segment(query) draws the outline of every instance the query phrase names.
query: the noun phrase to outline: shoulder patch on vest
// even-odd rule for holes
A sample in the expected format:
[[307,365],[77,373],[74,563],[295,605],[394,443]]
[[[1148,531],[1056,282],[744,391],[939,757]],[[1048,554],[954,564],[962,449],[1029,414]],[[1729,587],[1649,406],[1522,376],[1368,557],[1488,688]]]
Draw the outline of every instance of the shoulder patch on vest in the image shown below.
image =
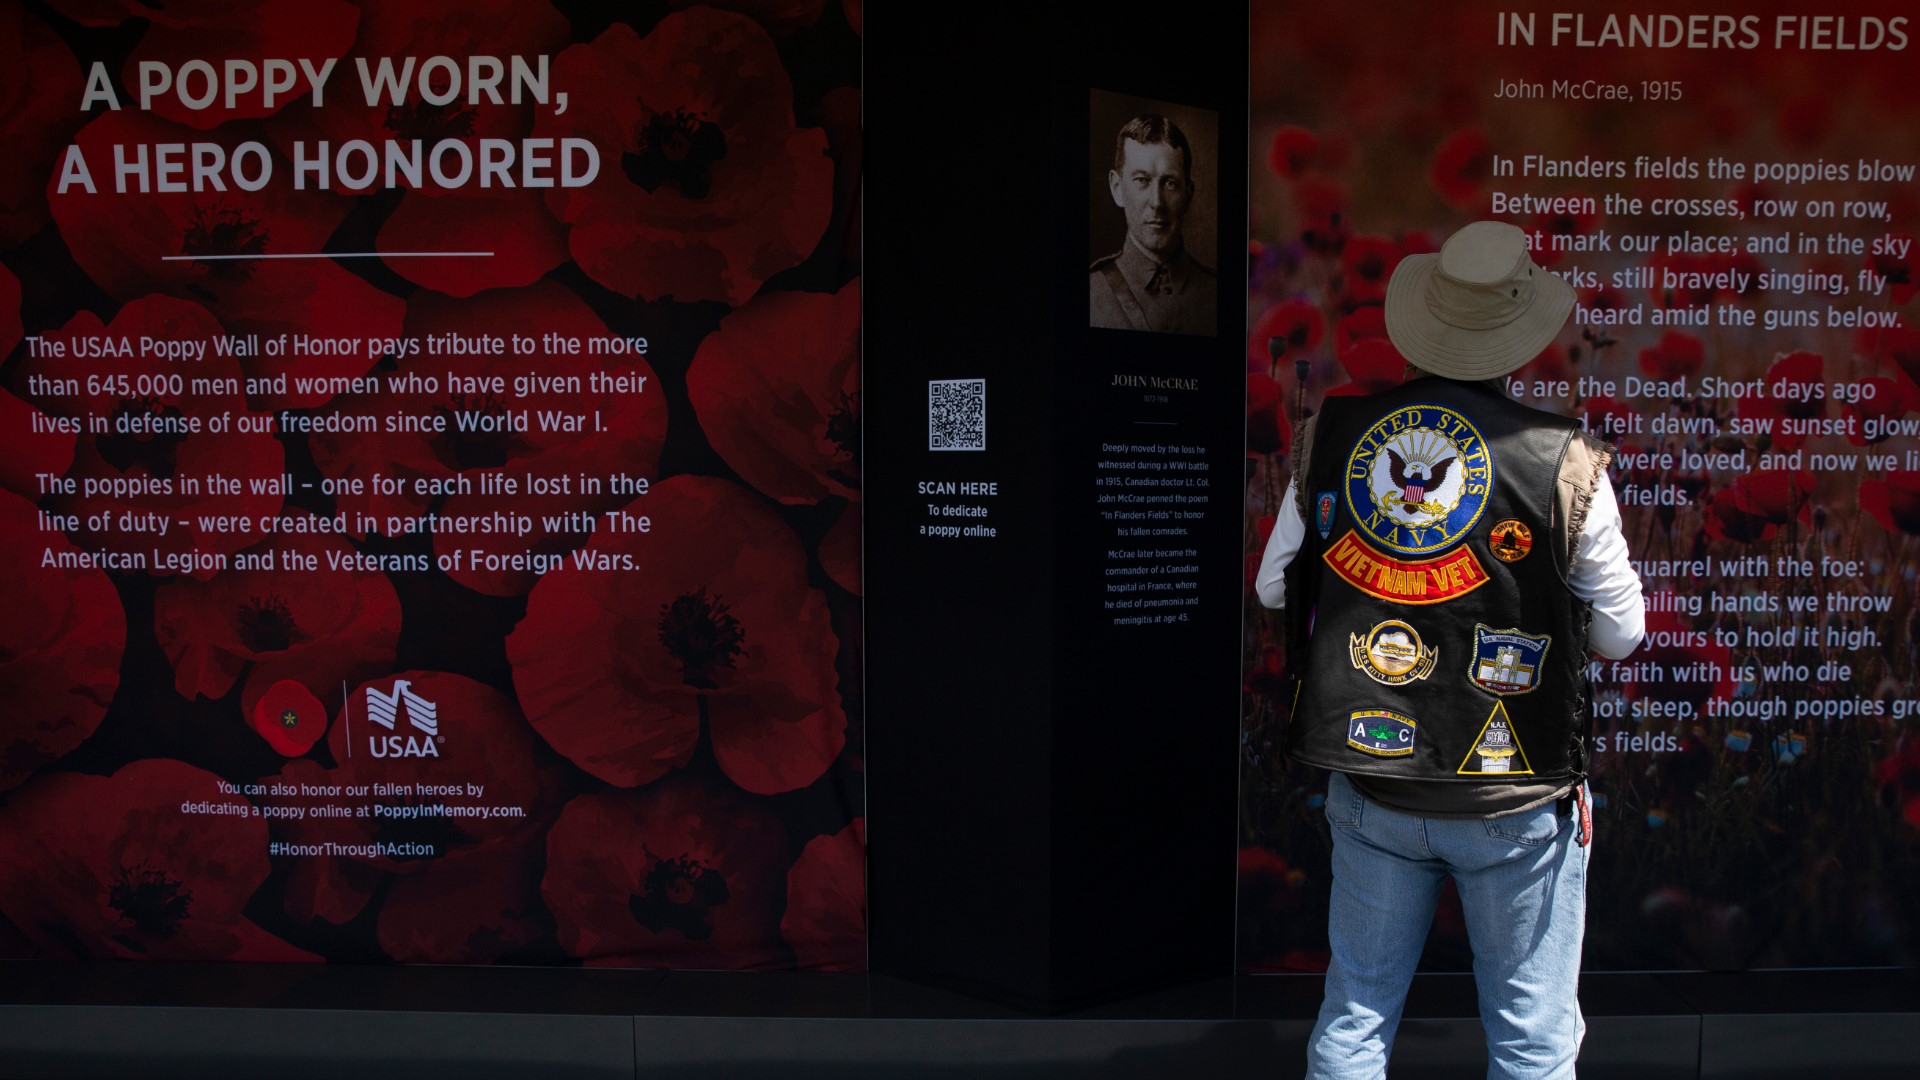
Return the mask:
[[1511,721],[1502,701],[1496,701],[1494,708],[1476,741],[1458,770],[1458,775],[1469,776],[1510,775],[1517,776],[1534,774],[1524,750],[1512,729]]
[[1324,491],[1317,494],[1315,500],[1315,523],[1318,534],[1323,541],[1328,539],[1332,530],[1336,500],[1335,494],[1330,491]]
[[1374,542],[1389,551],[1407,555],[1427,554],[1446,550],[1461,542],[1486,509],[1493,483],[1493,461],[1487,445],[1471,421],[1460,411],[1435,403],[1419,403],[1398,407],[1380,418],[1362,434],[1349,455],[1344,476],[1347,505],[1359,528]]
[[1353,665],[1374,680],[1385,685],[1396,686],[1427,678],[1437,662],[1437,649],[1426,647],[1415,629],[1408,623],[1398,620],[1388,620],[1375,625],[1367,634],[1350,633],[1349,650]]
[[1411,718],[1385,709],[1354,710],[1349,716],[1347,745],[1351,748],[1371,755],[1383,757],[1400,757],[1412,754],[1417,730],[1417,722]]
[[1490,579],[1470,547],[1462,547],[1448,555],[1426,560],[1400,560],[1376,550],[1351,529],[1321,555],[1323,560],[1342,580],[1370,595],[1400,604],[1421,605],[1445,602],[1469,593]]
[[1528,635],[1515,628],[1497,629],[1476,622],[1474,629],[1474,652],[1470,663],[1469,678],[1474,685],[1493,694],[1504,696],[1528,693],[1537,688],[1545,656],[1551,641],[1550,635]]

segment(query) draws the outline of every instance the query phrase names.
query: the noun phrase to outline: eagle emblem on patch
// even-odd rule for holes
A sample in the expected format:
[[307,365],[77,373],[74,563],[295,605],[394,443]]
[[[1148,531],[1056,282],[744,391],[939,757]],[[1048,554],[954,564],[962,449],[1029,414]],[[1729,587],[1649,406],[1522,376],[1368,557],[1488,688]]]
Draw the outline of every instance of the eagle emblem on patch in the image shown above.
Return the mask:
[[1403,620],[1388,620],[1376,625],[1366,634],[1350,634],[1350,656],[1355,667],[1382,684],[1396,686],[1428,677],[1437,662],[1437,649],[1426,647],[1415,629]]
[[1458,775],[1473,776],[1533,775],[1533,771],[1513,728],[1503,701],[1496,701],[1494,709],[1458,770]]
[[1332,530],[1336,499],[1335,493],[1329,491],[1318,493],[1315,503],[1317,532],[1323,541],[1329,538]]
[[1345,499],[1359,530],[1386,550],[1405,555],[1429,554],[1447,550],[1462,541],[1486,509],[1493,480],[1493,462],[1486,443],[1470,420],[1458,411],[1432,402],[1399,407],[1379,419],[1361,435],[1349,456],[1345,474]]
[[1544,659],[1551,642],[1550,635],[1527,635],[1516,628],[1496,629],[1476,622],[1474,629],[1474,651],[1470,662],[1469,679],[1476,686],[1496,695],[1504,696],[1528,693],[1537,688],[1541,676]]

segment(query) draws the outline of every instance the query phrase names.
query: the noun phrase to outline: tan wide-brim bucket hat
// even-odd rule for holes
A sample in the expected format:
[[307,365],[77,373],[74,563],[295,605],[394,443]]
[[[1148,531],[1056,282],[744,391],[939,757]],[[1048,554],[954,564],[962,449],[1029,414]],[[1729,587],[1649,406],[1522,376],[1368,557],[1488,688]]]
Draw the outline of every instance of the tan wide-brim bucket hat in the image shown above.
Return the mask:
[[1508,374],[1534,359],[1559,334],[1575,304],[1575,291],[1563,279],[1536,266],[1528,254],[1525,232],[1510,223],[1483,221],[1466,225],[1451,236],[1438,253],[1408,256],[1399,263],[1389,283],[1385,304],[1385,321],[1390,341],[1407,361],[1435,375],[1462,380],[1484,380]]

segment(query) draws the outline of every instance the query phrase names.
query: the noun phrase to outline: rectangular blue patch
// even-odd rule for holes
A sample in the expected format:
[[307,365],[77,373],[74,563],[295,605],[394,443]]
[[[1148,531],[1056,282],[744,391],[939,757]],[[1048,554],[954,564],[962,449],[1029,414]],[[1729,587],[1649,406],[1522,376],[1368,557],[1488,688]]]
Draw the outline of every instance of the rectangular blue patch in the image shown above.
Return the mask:
[[1397,757],[1410,755],[1413,751],[1417,729],[1416,720],[1384,709],[1354,710],[1349,717],[1347,743],[1349,747],[1375,756]]

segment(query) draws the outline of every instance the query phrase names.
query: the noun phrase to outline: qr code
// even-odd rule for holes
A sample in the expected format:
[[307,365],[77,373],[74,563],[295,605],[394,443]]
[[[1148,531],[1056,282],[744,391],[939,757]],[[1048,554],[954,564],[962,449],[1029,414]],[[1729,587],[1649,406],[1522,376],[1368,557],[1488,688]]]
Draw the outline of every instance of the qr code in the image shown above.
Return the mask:
[[986,383],[984,379],[929,380],[929,449],[935,451],[984,451],[986,447],[986,428],[985,405]]

